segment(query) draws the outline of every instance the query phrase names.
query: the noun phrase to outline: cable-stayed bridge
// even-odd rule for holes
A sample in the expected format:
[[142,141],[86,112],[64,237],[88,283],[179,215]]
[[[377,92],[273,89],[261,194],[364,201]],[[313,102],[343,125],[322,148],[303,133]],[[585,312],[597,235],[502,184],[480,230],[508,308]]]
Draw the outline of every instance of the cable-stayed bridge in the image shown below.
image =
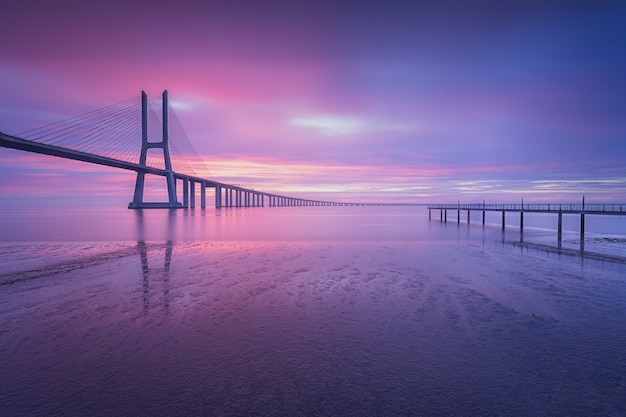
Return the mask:
[[[132,99],[78,116],[15,135],[11,135],[0,132],[0,146],[4,147],[134,171],[137,173],[133,198],[128,207],[133,209],[148,208],[178,208],[195,207],[197,185],[200,190],[200,204],[202,208],[206,207],[206,188],[214,188],[215,208],[249,207],[274,206],[389,205],[380,203],[354,203],[323,201],[298,198],[255,190],[202,177],[197,171],[209,172],[189,141],[175,113],[169,104],[167,90],[160,97],[149,100],[143,90],[140,98]],[[144,202],[145,175],[156,175],[164,178],[167,185],[167,201],[157,202]],[[177,189],[182,185],[182,201],[178,200]]]

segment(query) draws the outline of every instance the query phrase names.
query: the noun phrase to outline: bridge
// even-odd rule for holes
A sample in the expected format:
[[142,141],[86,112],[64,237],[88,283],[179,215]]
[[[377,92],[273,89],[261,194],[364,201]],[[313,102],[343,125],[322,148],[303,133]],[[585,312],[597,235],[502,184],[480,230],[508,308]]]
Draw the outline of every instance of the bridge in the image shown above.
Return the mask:
[[[250,207],[275,206],[340,206],[399,205],[390,203],[351,203],[326,201],[298,198],[255,190],[202,177],[198,175],[182,153],[175,159],[171,158],[170,148],[176,149],[177,145],[185,147],[197,157],[168,101],[167,89],[160,99],[148,100],[146,93],[142,90],[141,107],[132,99],[76,117],[28,131],[18,135],[10,135],[0,131],[0,146],[15,149],[133,171],[137,174],[133,198],[127,207],[131,209],[154,208],[194,208],[196,203],[196,185],[200,190],[200,207],[206,208],[207,188],[214,189],[214,203],[216,208]],[[157,202],[144,202],[144,194],[146,175],[163,176],[167,185],[167,201]],[[177,186],[182,186],[182,202],[178,201]],[[177,142],[171,142],[172,120]],[[155,108],[160,104],[160,116]]]

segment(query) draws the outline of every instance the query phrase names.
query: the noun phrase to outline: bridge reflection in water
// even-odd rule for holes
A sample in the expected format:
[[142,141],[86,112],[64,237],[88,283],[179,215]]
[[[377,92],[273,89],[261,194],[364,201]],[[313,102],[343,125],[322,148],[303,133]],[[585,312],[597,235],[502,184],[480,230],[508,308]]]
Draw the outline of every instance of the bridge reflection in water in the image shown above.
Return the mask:
[[[148,313],[150,308],[150,295],[151,283],[161,282],[162,288],[162,305],[165,310],[169,310],[170,304],[169,283],[170,285],[170,267],[172,259],[175,231],[175,222],[173,218],[165,223],[167,239],[164,246],[163,262],[161,268],[154,267],[150,268],[148,253],[158,253],[155,249],[164,245],[155,245],[147,243],[146,226],[143,209],[135,210],[137,223],[137,248],[141,263],[143,292],[142,290],[143,308],[144,315]],[[170,210],[168,217],[175,217],[175,210]],[[153,259],[154,263],[158,260]]]

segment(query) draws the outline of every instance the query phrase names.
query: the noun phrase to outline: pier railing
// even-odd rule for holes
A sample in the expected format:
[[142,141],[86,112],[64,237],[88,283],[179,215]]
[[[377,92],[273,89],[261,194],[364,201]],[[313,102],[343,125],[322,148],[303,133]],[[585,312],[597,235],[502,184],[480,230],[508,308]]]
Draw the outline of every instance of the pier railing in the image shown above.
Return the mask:
[[565,213],[614,214],[619,215],[626,214],[626,204],[617,203],[591,204],[492,204],[475,203],[471,204],[448,204],[428,205],[428,209],[463,210],[505,211],[522,212],[539,212],[556,213],[561,212]]
[[524,228],[524,213],[553,213],[557,214],[557,232],[558,246],[561,247],[562,235],[562,220],[563,214],[575,214],[580,215],[580,239],[581,251],[584,251],[585,218],[586,214],[597,215],[626,215],[626,204],[611,203],[593,204],[586,204],[583,198],[582,204],[523,204],[487,204],[483,203],[465,204],[451,204],[429,205],[427,207],[429,213],[428,217],[430,221],[432,217],[432,210],[439,210],[440,214],[440,220],[447,223],[448,217],[448,211],[456,212],[457,223],[461,224],[461,211],[467,211],[467,223],[470,223],[470,213],[473,211],[482,211],[482,224],[485,225],[485,213],[488,211],[502,212],[501,221],[503,232],[506,224],[506,214],[511,212],[519,214],[519,227],[522,232]]

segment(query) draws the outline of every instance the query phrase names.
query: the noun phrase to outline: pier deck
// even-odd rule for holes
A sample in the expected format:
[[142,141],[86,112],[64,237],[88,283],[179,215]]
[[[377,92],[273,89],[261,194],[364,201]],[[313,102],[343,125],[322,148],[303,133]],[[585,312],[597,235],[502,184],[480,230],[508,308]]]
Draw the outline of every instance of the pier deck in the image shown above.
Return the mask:
[[428,205],[429,217],[431,221],[432,214],[432,210],[440,210],[440,221],[447,222],[447,214],[448,210],[457,211],[457,222],[460,222],[460,215],[461,211],[467,211],[467,222],[470,223],[470,214],[473,210],[482,212],[482,224],[485,225],[485,213],[488,211],[502,212],[502,229],[504,229],[506,224],[506,212],[520,213],[520,230],[524,229],[524,213],[550,213],[557,214],[558,218],[557,236],[558,240],[558,246],[561,247],[562,235],[562,214],[576,214],[580,215],[580,232],[581,250],[584,246],[585,222],[585,215],[626,215],[626,204],[585,204],[584,197],[582,204],[523,204],[486,204],[482,203],[474,204],[450,204]]

